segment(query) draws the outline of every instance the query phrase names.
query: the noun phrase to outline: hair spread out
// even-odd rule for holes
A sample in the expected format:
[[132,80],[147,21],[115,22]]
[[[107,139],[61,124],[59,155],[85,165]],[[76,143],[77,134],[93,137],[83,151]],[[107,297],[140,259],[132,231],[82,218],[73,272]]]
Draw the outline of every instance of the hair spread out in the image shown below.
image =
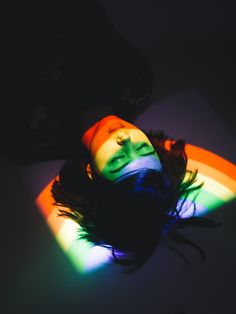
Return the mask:
[[[195,205],[193,205],[193,212],[191,216],[186,218],[181,218],[181,214],[184,209],[186,200],[191,193],[196,192],[201,188],[202,184],[196,185],[197,171],[191,172],[186,169],[187,161],[185,150],[185,144],[184,140],[171,141],[170,148],[167,148],[168,137],[162,132],[149,131],[147,135],[159,156],[162,166],[162,171],[143,170],[117,183],[105,179],[98,175],[94,176],[93,180],[89,179],[86,173],[86,165],[89,161],[89,156],[85,154],[83,158],[68,161],[60,172],[59,179],[54,181],[51,191],[56,205],[64,208],[59,210],[59,215],[67,217],[77,222],[83,228],[79,233],[79,238],[83,238],[95,245],[106,247],[111,250],[114,262],[120,265],[127,266],[125,272],[132,272],[144,265],[157,248],[162,238],[166,237],[191,246],[198,250],[203,260],[205,259],[205,252],[195,243],[181,235],[178,230],[187,226],[212,227],[220,225],[207,218],[195,216]],[[191,266],[187,258],[172,246],[168,246],[178,254]]]

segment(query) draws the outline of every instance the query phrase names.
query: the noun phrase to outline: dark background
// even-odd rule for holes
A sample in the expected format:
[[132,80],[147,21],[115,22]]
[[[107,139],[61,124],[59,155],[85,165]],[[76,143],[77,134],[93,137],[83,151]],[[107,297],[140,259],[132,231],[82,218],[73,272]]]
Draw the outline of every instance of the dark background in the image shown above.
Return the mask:
[[235,5],[233,1],[168,1],[162,2],[149,0],[145,1],[106,1],[102,1],[109,13],[115,25],[122,35],[131,43],[142,48],[155,70],[155,76],[158,83],[158,90],[156,94],[159,99],[167,97],[188,86],[196,86],[200,92],[215,111],[217,111],[228,127],[235,134],[235,120],[234,110],[236,102],[235,94],[236,82],[236,64],[235,60],[236,52],[236,23],[234,15],[235,11]]
[[[211,216],[216,219],[223,218],[225,225],[220,231],[191,232],[192,239],[197,239],[200,244],[209,248],[207,266],[194,261],[197,271],[189,274],[182,261],[171,252],[164,248],[157,252],[144,272],[127,278],[122,276],[116,268],[109,267],[87,276],[78,275],[58,246],[34,204],[34,200],[37,194],[58,171],[58,164],[46,163],[42,165],[19,166],[2,159],[1,166],[1,281],[1,291],[0,312],[5,314],[32,313],[58,314],[63,313],[140,313],[161,314],[230,313],[229,304],[233,304],[235,276],[234,268],[235,252],[232,248],[235,228],[235,204],[226,205]],[[147,57],[155,73],[155,81],[153,93],[153,100],[158,103],[189,87],[195,87],[209,105],[218,115],[231,134],[235,137],[235,107],[236,99],[235,92],[236,48],[235,41],[236,31],[235,12],[233,1],[167,1],[163,3],[151,0],[140,1],[130,0],[117,1],[103,0],[104,5],[118,31],[132,46],[141,48]],[[11,22],[11,30],[18,27],[14,22],[14,15],[19,19],[23,13],[17,8],[13,6],[6,11]],[[189,249],[185,249],[189,256],[198,261],[198,256]],[[10,40],[9,22],[4,30],[5,36]],[[195,286],[199,287],[199,291],[195,298]],[[205,294],[208,286],[211,291],[210,295]]]

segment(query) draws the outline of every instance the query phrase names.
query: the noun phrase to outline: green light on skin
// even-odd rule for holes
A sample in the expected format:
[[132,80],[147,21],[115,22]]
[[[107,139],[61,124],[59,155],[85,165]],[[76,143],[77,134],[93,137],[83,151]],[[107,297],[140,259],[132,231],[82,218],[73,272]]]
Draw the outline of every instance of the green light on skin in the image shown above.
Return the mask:
[[[113,181],[119,178],[123,173],[123,171],[127,165],[128,165],[132,162],[138,159],[141,159],[141,157],[155,157],[159,162],[159,158],[153,146],[148,144],[147,142],[135,142],[137,143],[133,143],[130,145],[123,146],[114,154],[113,154],[107,162],[106,165],[102,171],[101,175],[109,180]],[[150,163],[145,164],[146,168],[152,167],[151,166],[151,158],[149,162]]]

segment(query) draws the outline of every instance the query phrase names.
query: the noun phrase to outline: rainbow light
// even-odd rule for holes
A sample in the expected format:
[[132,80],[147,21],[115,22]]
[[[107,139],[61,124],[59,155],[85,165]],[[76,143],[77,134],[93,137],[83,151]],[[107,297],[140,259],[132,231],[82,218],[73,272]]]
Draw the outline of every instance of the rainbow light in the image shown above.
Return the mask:
[[[193,145],[187,144],[186,149],[188,160],[187,169],[192,170],[198,169],[198,179],[195,185],[204,181],[204,186],[200,191],[195,201],[196,209],[196,215],[203,215],[235,199],[236,197],[236,166],[230,162],[211,152]],[[50,229],[59,245],[68,257],[76,269],[83,274],[93,271],[109,263],[111,255],[108,249],[95,246],[93,246],[84,240],[78,240],[78,235],[80,227],[74,222],[66,218],[58,216],[58,207],[53,205],[53,199],[50,191],[53,180],[48,183],[36,199],[36,204],[44,217]],[[185,204],[186,208],[181,217],[188,217],[191,213],[193,208],[192,200],[194,196],[190,196]],[[171,142],[168,142],[167,149]]]

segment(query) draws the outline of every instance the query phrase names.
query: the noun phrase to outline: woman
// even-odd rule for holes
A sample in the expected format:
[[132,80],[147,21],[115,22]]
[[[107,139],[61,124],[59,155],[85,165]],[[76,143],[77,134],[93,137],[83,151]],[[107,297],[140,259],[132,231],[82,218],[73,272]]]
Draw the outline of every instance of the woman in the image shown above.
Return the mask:
[[[145,57],[139,49],[133,49],[115,29],[101,4],[95,0],[89,0],[73,7],[65,6],[43,8],[42,12],[24,16],[20,15],[20,21],[12,32],[11,40],[6,47],[10,47],[8,55],[8,75],[14,74],[14,78],[8,85],[5,112],[1,115],[2,153],[11,160],[25,162],[38,162],[50,160],[63,159],[68,161],[61,171],[59,180],[54,182],[52,192],[55,202],[68,208],[59,213],[77,221],[83,228],[84,232],[83,236],[93,243],[111,248],[116,263],[135,267],[141,266],[155,250],[162,236],[166,232],[177,239],[194,246],[203,254],[200,248],[175,232],[179,227],[193,224],[201,226],[214,225],[211,221],[201,218],[181,219],[180,214],[185,200],[189,193],[200,188],[192,186],[196,178],[196,173],[187,173],[186,168],[187,157],[184,151],[184,141],[180,140],[172,143],[170,149],[167,148],[167,137],[162,133],[153,133],[145,134],[135,126],[127,121],[132,121],[147,105],[152,91],[153,73]],[[119,253],[124,253],[124,258],[119,258]]]
[[[59,180],[55,180],[52,187],[52,193],[56,205],[65,207],[60,210],[59,215],[65,216],[77,222],[83,228],[78,237],[87,239],[91,243],[109,248],[112,252],[114,261],[119,264],[130,267],[127,271],[132,271],[142,266],[156,249],[161,239],[166,234],[175,239],[198,249],[204,260],[204,253],[196,244],[184,238],[177,232],[178,228],[192,225],[201,226],[213,226],[218,225],[206,218],[194,217],[195,210],[190,218],[181,218],[186,198],[191,193],[200,189],[201,185],[193,186],[197,176],[197,172],[186,171],[187,157],[184,150],[184,140],[168,141],[163,132],[157,133],[150,132],[146,134],[134,125],[112,114],[103,117],[84,131],[81,141],[85,147],[83,157],[76,157],[68,162],[60,172]],[[186,260],[186,258],[179,253]]]

